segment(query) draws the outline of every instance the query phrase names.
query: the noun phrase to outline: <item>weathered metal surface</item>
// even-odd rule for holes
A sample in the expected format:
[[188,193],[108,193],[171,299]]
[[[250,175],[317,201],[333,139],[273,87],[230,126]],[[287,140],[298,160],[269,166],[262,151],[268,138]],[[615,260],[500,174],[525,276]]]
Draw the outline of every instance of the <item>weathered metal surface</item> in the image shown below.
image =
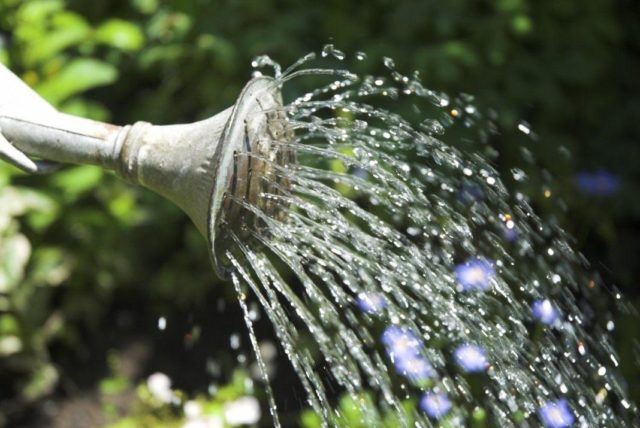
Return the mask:
[[[53,108],[4,66],[0,65],[0,157],[29,172],[43,172],[51,162],[97,165],[112,170],[129,182],[142,185],[162,195],[175,203],[188,214],[201,233],[207,237],[218,273],[223,271],[214,255],[216,243],[224,228],[236,226],[241,221],[246,223],[254,221],[238,215],[238,207],[226,195],[247,200],[269,212],[269,207],[261,205],[260,198],[267,175],[273,175],[273,164],[291,160],[291,156],[271,143],[291,137],[286,130],[279,87],[273,79],[264,77],[254,79],[247,84],[234,106],[208,119],[196,123],[164,126],[155,126],[144,121],[122,127],[63,114]],[[43,161],[33,161],[32,156]]]

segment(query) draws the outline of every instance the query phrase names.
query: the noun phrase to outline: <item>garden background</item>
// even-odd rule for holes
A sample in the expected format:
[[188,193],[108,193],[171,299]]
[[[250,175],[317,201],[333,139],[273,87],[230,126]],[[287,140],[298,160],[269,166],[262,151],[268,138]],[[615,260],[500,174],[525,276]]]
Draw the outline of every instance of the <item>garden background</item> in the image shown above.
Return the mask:
[[[495,110],[500,133],[495,165],[507,177],[517,158],[518,124],[526,121],[537,134],[529,193],[539,211],[552,211],[560,224],[576,237],[575,246],[589,258],[597,285],[624,296],[619,305],[593,303],[602,318],[613,320],[623,370],[636,401],[640,401],[638,325],[632,309],[640,303],[640,83],[640,4],[632,0],[497,0],[402,1],[208,0],[0,0],[0,60],[61,111],[119,124],[142,120],[161,124],[189,122],[206,117],[232,104],[251,74],[251,59],[266,53],[284,66],[330,42],[348,53],[366,51],[370,70],[379,69],[381,56],[394,57],[398,70],[419,70],[425,86],[451,94],[472,93],[480,111]],[[216,278],[209,264],[205,241],[177,208],[147,191],[132,187],[94,167],[70,167],[48,176],[28,176],[0,162],[0,426],[85,426],[110,423],[119,426],[181,426],[183,414],[152,399],[146,381],[151,373],[164,372],[185,397],[195,398],[213,411],[251,391],[252,359],[233,288]],[[304,401],[281,351],[265,342],[266,351],[275,351],[276,385],[285,423],[298,424]],[[256,324],[262,338],[272,337],[267,320]]]

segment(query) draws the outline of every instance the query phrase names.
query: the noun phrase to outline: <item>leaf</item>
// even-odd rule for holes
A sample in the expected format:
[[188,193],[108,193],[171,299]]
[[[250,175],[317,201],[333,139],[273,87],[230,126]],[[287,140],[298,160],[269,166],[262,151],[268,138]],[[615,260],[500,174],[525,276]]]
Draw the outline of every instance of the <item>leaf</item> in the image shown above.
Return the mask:
[[311,410],[306,410],[301,413],[300,418],[300,425],[305,428],[320,428],[322,425],[322,420],[318,414]]
[[119,19],[111,19],[103,24],[95,30],[94,39],[98,42],[104,44],[123,50],[127,50],[131,51],[140,49],[144,42],[144,36],[141,30],[133,23]]
[[66,12],[55,15],[54,19],[55,29],[51,31],[44,37],[39,37],[36,44],[36,42],[31,43],[25,53],[24,58],[26,65],[32,66],[45,61],[65,49],[72,46],[77,45],[84,41],[87,37],[90,31],[90,27],[86,21],[80,16],[73,13]]
[[99,385],[100,392],[105,395],[112,395],[119,394],[123,392],[128,389],[130,385],[129,381],[126,377],[120,376],[115,376],[102,379]]
[[65,7],[63,1],[59,0],[37,0],[29,2],[24,2],[25,4],[19,8],[17,15],[18,22],[25,22],[28,24],[34,24],[43,25],[46,18],[53,13],[61,10]]
[[[9,54],[7,50],[5,49],[0,45],[0,64],[2,64],[8,67],[10,65],[9,62]],[[1,41],[0,43],[1,45]]]
[[19,326],[17,321],[14,315],[10,314],[2,314],[0,317],[0,335],[15,335],[19,334]]
[[5,336],[0,336],[0,356],[4,357],[10,355],[15,354],[21,351],[23,347],[22,342],[17,336],[11,335]]
[[12,290],[22,279],[24,275],[26,264],[28,263],[31,253],[31,245],[27,238],[21,234],[7,237],[3,237],[0,247],[0,293],[5,293]]
[[54,185],[61,188],[69,200],[75,199],[82,194],[91,190],[100,182],[103,176],[103,172],[100,168],[93,166],[78,166],[66,170],[55,175],[52,179]]
[[43,247],[36,250],[33,255],[29,273],[29,279],[39,285],[44,284],[52,286],[58,286],[67,279],[71,272],[71,263],[64,255],[63,251],[59,248],[51,247]]
[[37,86],[36,91],[40,93],[43,97],[53,104],[57,104],[74,95],[96,87],[108,85],[116,80],[118,75],[117,69],[108,63],[92,59],[77,59],[70,62],[61,69],[58,73]]
[[94,120],[106,122],[109,121],[111,114],[109,110],[102,104],[84,99],[80,97],[76,97],[70,99],[60,106],[60,111],[64,113],[82,117]]
[[43,396],[51,392],[57,383],[59,378],[59,372],[50,364],[45,364],[34,372],[28,383],[24,388],[22,392],[24,397],[29,400],[34,400]]

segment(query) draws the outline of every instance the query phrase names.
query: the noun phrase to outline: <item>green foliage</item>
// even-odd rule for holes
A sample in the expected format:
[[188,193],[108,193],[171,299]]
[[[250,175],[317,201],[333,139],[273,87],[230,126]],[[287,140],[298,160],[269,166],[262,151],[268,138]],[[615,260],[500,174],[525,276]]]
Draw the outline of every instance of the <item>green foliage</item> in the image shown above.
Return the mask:
[[[364,395],[356,399],[346,394],[340,396],[338,405],[333,414],[333,425],[337,427],[352,428],[380,427],[389,428],[399,428],[405,426],[413,426],[415,423],[413,414],[415,413],[416,404],[414,400],[406,400],[402,403],[405,417],[404,421],[400,420],[398,415],[394,412],[386,412],[382,414],[377,410],[371,396]],[[304,428],[320,428],[322,425],[320,416],[315,413],[311,410],[306,410],[301,413],[300,418],[300,425]],[[441,426],[447,426],[447,419],[441,421]]]
[[[369,55],[363,66],[375,70],[379,56],[392,56],[402,71],[419,70],[426,86],[451,93],[474,93],[479,109],[495,111],[502,133],[495,162],[508,182],[512,166],[521,164],[519,121],[530,122],[538,139],[529,147],[539,161],[526,171],[530,178],[527,193],[539,196],[533,201],[542,209],[550,203],[542,194],[547,169],[561,178],[556,190],[568,204],[562,218],[555,219],[577,236],[583,250],[611,265],[616,281],[631,290],[638,273],[632,254],[637,253],[640,179],[637,117],[640,112],[637,72],[640,25],[626,10],[632,2],[531,0],[467,1],[409,1],[325,2],[259,0],[238,2],[133,0],[129,2],[65,0],[0,0],[0,60],[62,111],[91,118],[126,123],[142,120],[158,123],[186,122],[206,117],[231,104],[250,75],[250,60],[254,55],[266,53],[285,65],[330,41],[346,52],[364,51]],[[53,346],[72,354],[86,352],[88,338],[99,336],[97,326],[111,315],[111,303],[141,292],[146,306],[164,311],[202,305],[214,282],[203,241],[180,212],[156,196],[134,189],[94,167],[71,167],[48,177],[28,177],[1,163],[0,168],[0,371],[7,380],[2,388],[13,401],[34,400],[56,389],[60,369],[50,355]],[[577,194],[572,177],[578,169],[613,168],[624,182],[618,198],[602,201]],[[113,427],[154,426],[162,415],[178,424],[180,417],[144,404],[130,417],[115,422]],[[623,356],[632,359],[632,339],[637,333],[630,318],[619,322]],[[136,382],[116,376],[106,378],[99,386],[106,396]],[[359,426],[362,416],[341,400],[346,426]],[[302,426],[317,427],[317,416],[307,412],[302,414]],[[215,400],[234,399],[237,390],[223,387]],[[202,404],[219,410],[221,403],[201,397]],[[477,426],[483,426],[485,416],[477,410]],[[292,81],[290,95],[300,90]],[[144,386],[137,393],[144,402]],[[628,379],[639,375],[630,370]]]
[[96,87],[106,85],[114,82],[117,77],[117,71],[112,65],[92,59],[79,59],[72,60],[60,68],[57,73],[46,81],[37,85],[36,90],[46,99],[54,105],[58,105],[63,101],[74,95]]

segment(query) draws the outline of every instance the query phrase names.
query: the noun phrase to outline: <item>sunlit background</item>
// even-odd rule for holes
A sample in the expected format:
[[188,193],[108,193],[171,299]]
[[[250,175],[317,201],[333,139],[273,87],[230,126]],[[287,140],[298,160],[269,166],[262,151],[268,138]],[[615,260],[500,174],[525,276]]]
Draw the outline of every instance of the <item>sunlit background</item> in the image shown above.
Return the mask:
[[[189,122],[209,116],[232,104],[251,75],[251,59],[265,53],[285,66],[330,42],[350,56],[361,50],[368,56],[358,67],[372,71],[382,68],[381,57],[392,57],[400,71],[419,72],[425,86],[451,94],[467,93],[475,96],[474,105],[494,118],[500,132],[492,159],[508,185],[522,154],[518,141],[531,137],[528,191],[537,210],[552,217],[575,238],[575,246],[591,261],[592,284],[623,296],[620,306],[593,304],[604,319],[611,319],[624,374],[635,399],[640,401],[639,330],[633,307],[640,307],[640,166],[640,26],[638,2],[598,0],[402,1],[372,0],[367,2],[284,0],[215,1],[157,0],[0,0],[0,60],[61,111],[122,125],[140,120],[161,124]],[[0,162],[0,426],[114,427],[181,426],[204,411],[222,414],[228,424],[266,423],[264,396],[253,386],[257,370],[232,286],[215,278],[208,259],[206,243],[179,209],[147,191],[130,187],[112,175],[93,167],[69,167],[51,176],[28,176]],[[256,320],[263,354],[273,374],[283,425],[316,427],[305,411],[304,395],[273,336],[267,320]],[[176,397],[187,406],[174,406]]]

